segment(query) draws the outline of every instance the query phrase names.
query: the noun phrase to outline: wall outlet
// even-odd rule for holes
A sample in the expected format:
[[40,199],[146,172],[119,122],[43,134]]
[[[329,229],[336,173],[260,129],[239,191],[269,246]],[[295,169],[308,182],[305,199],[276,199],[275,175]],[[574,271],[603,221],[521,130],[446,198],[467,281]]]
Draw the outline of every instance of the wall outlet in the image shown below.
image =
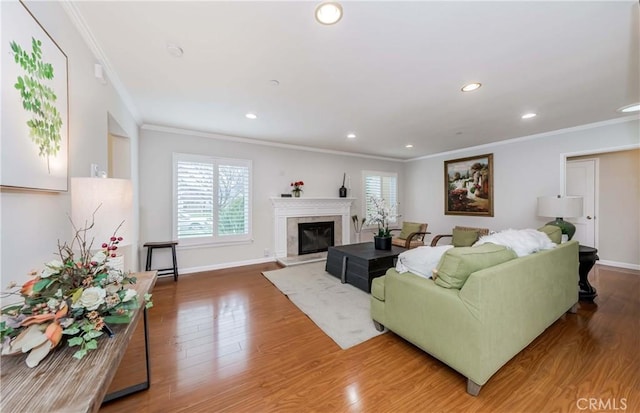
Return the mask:
[[264,257],[269,257],[270,255],[270,250],[267,248],[265,248],[264,251]]

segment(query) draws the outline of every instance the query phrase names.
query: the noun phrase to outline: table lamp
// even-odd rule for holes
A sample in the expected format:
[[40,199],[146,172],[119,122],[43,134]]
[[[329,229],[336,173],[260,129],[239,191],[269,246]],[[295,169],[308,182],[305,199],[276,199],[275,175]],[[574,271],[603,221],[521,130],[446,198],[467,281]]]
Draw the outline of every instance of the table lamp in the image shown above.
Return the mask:
[[[132,186],[130,180],[109,178],[71,178],[71,219],[77,229],[87,228],[93,221],[93,227],[85,232],[87,244],[93,240],[92,250],[97,250],[101,248],[102,243],[107,243],[117,229],[116,236],[124,238],[119,242],[118,247],[129,245],[131,241],[130,237],[132,221]],[[123,270],[124,264],[124,259],[120,251],[116,249],[116,257],[110,257],[109,262],[114,268]]]
[[549,225],[554,225],[560,227],[564,235],[565,233],[570,241],[576,231],[575,225],[568,221],[564,221],[563,218],[574,218],[583,216],[583,198],[576,196],[568,196],[562,197],[558,195],[556,196],[545,196],[537,198],[537,212],[538,216],[547,217],[555,217],[555,220],[547,223]]

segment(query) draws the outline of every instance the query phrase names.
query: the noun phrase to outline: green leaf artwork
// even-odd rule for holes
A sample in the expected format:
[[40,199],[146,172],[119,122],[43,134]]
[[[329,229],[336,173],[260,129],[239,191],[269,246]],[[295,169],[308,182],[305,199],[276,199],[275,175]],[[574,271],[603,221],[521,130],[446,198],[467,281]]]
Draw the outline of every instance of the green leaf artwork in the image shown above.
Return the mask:
[[39,156],[46,158],[48,170],[50,174],[49,159],[57,155],[61,148],[61,138],[62,118],[56,106],[57,97],[54,90],[46,83],[54,78],[54,70],[52,64],[43,62],[42,57],[42,42],[32,37],[31,52],[26,51],[13,40],[10,44],[15,63],[23,69],[24,74],[18,77],[14,86],[20,93],[24,110],[31,114],[32,118],[26,122],[30,132],[29,135],[39,149]]

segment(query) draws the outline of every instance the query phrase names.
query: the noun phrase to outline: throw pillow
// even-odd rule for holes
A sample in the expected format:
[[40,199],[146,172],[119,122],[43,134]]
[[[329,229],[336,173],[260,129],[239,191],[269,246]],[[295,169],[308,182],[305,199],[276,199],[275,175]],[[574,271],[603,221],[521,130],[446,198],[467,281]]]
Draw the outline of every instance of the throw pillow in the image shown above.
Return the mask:
[[435,283],[441,287],[453,289],[460,289],[472,273],[485,268],[491,267],[516,258],[516,254],[510,249],[500,245],[490,244],[488,243],[483,245],[471,247],[453,248],[447,251],[442,257],[437,267],[434,271],[434,275]]
[[479,241],[475,245],[481,245],[487,243],[491,243],[505,246],[511,249],[520,257],[528,255],[541,250],[552,249],[557,245],[551,241],[547,235],[534,229],[524,229],[520,230],[508,229],[507,230],[481,237]]
[[478,240],[479,234],[478,230],[474,230],[462,229],[454,228],[452,234],[452,245],[456,247],[470,247]]
[[437,247],[424,246],[415,248],[399,253],[395,269],[399,273],[411,272],[417,275],[427,278],[431,278],[432,271],[438,264],[442,256],[448,249],[453,248],[453,245],[435,246]]
[[562,240],[562,231],[560,227],[553,225],[546,225],[542,227],[537,230],[544,233],[556,244],[560,244]]
[[404,221],[403,224],[402,229],[398,237],[398,238],[403,239],[407,239],[411,234],[415,232],[419,232],[422,225],[422,224],[419,223],[409,222]]

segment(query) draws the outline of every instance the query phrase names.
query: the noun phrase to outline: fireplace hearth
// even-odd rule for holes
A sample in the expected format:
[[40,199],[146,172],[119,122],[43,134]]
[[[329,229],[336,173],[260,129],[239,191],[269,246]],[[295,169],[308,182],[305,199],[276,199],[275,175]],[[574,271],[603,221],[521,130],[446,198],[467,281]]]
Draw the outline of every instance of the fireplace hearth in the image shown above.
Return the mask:
[[298,223],[298,255],[310,254],[313,253],[327,251],[330,246],[334,246],[334,221],[326,221],[324,222],[310,222]]

